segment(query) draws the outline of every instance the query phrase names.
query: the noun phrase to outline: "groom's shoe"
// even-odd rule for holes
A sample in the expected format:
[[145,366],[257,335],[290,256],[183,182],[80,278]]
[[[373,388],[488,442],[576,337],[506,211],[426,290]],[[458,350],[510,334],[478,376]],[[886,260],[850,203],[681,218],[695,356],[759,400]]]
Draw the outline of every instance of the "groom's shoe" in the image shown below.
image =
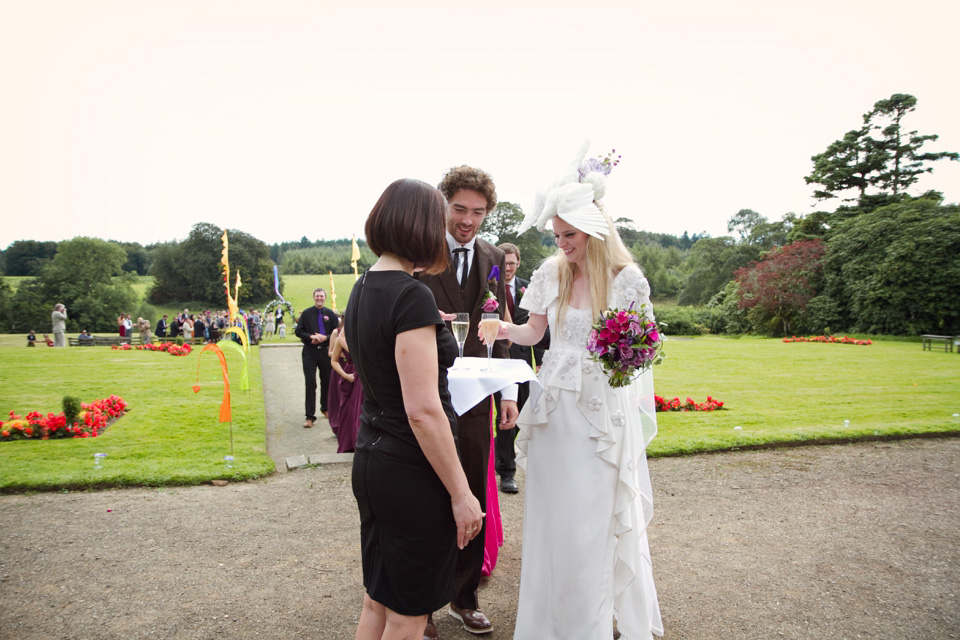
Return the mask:
[[438,640],[438,632],[432,618],[432,613],[428,618],[428,619],[423,635],[423,640]]
[[475,634],[484,634],[492,632],[493,628],[492,624],[482,611],[471,609],[462,609],[451,603],[447,612],[453,617],[461,621],[464,629],[469,632]]
[[499,487],[501,492],[511,494],[515,494],[519,492],[519,488],[514,478],[510,477],[501,478]]

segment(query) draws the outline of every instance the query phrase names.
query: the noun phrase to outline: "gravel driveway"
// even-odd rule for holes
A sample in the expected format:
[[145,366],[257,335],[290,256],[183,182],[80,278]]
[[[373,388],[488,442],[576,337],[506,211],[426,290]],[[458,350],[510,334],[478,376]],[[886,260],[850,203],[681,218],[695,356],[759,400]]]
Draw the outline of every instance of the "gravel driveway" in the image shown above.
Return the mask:
[[[651,460],[656,506],[650,541],[667,639],[960,638],[960,438],[945,438],[798,448]],[[353,638],[362,593],[356,511],[350,489],[348,465],[335,464],[227,486],[0,496],[0,637],[14,639],[129,638]],[[511,638],[518,587],[523,491],[520,496],[502,496],[506,540],[495,575],[482,587],[481,604],[497,626],[490,638]],[[470,638],[446,615],[438,617],[442,638]]]

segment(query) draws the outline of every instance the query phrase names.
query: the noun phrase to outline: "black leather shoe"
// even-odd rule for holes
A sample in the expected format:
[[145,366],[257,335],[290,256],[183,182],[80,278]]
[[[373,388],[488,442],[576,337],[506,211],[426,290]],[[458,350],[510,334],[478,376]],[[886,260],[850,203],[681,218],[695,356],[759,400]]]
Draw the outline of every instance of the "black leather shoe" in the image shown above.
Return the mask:
[[451,603],[447,612],[462,623],[464,629],[469,632],[477,635],[489,633],[493,631],[492,624],[482,611],[471,609],[462,609]]
[[514,478],[502,478],[499,487],[501,492],[512,494],[515,494],[519,492],[519,488]]

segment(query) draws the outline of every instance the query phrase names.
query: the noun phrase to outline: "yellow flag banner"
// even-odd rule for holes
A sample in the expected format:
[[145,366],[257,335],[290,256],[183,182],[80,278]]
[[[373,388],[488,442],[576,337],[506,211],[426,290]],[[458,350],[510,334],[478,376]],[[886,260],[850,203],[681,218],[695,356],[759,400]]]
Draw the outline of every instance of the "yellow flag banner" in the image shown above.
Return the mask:
[[355,281],[359,280],[358,279],[358,261],[361,256],[359,248],[356,239],[355,234],[352,238],[352,243],[351,264],[355,277]]
[[336,300],[336,296],[333,275],[331,270],[329,270],[330,293],[330,297],[331,301],[330,306],[333,310],[338,311]]

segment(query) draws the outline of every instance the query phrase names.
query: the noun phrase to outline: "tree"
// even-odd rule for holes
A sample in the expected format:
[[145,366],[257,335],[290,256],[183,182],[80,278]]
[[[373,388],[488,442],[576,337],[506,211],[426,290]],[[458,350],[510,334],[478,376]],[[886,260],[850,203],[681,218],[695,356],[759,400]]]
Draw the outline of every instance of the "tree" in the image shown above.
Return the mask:
[[960,334],[960,230],[960,205],[943,206],[938,198],[923,197],[907,199],[846,220],[832,233],[824,262],[825,291],[840,307],[840,313],[846,325],[863,332],[914,335],[925,333]]
[[763,259],[737,271],[735,277],[739,290],[739,308],[752,310],[749,316],[755,329],[762,333],[773,333],[782,329],[783,334],[790,334],[794,322],[805,309],[808,302],[818,292],[825,245],[821,240],[808,240],[777,248],[766,254]]
[[487,214],[480,231],[481,236],[496,245],[508,242],[516,245],[520,252],[521,262],[516,274],[522,278],[528,279],[536,267],[550,252],[550,248],[553,244],[552,239],[548,242],[544,243],[545,235],[533,228],[518,236],[516,232],[523,220],[524,216],[523,211],[520,205],[500,200],[494,210]]
[[[873,207],[893,202],[918,180],[920,174],[933,171],[926,163],[944,159],[960,160],[960,154],[953,152],[920,152],[925,143],[937,140],[937,135],[919,135],[917,131],[903,131],[903,118],[916,109],[917,98],[908,94],[894,94],[890,98],[876,102],[873,109],[863,116],[863,126],[846,133],[843,138],[830,144],[825,152],[811,157],[814,164],[812,173],[804,178],[807,184],[816,184],[822,187],[813,193],[818,200],[838,197],[852,190],[856,191],[856,197],[844,197],[848,201],[856,201],[859,205],[869,204]],[[879,193],[867,194],[869,186],[878,189]],[[880,132],[879,138],[871,135]]]
[[737,243],[731,236],[716,238],[701,238],[691,248],[687,267],[689,271],[678,299],[679,305],[704,305],[729,282],[738,268],[745,266],[753,260],[760,259],[761,248],[745,243]]
[[122,267],[127,259],[126,252],[118,244],[94,238],[78,237],[60,243],[56,256],[44,269],[40,277],[48,304],[60,302],[66,305],[69,312],[68,329],[74,331],[85,329],[97,331],[112,330],[116,325],[116,317],[120,312],[132,313],[137,296],[132,286],[132,275],[123,275]]
[[831,143],[823,153],[812,156],[814,168],[810,175],[803,178],[807,184],[818,184],[824,188],[814,191],[814,197],[820,200],[838,197],[841,192],[856,190],[859,196],[842,198],[846,201],[854,201],[863,197],[875,174],[881,170],[884,165],[884,155],[869,136],[870,127],[866,126],[847,132],[842,139]]
[[728,232],[737,232],[741,239],[744,240],[749,237],[752,231],[757,224],[767,222],[766,218],[760,214],[750,209],[742,209],[728,220],[727,228]]
[[[226,300],[221,262],[223,229],[208,223],[199,223],[194,225],[187,239],[179,244],[172,243],[157,249],[151,272],[156,281],[148,296],[151,303],[183,302],[192,301],[222,306]],[[274,298],[272,264],[267,244],[241,231],[228,230],[231,292],[238,270],[241,277],[240,304],[264,302]]]
[[960,161],[960,154],[953,152],[920,152],[921,148],[927,141],[936,141],[939,136],[935,134],[919,135],[917,131],[903,131],[902,120],[906,115],[916,110],[917,99],[913,95],[903,94],[895,94],[888,99],[875,103],[873,110],[864,115],[864,122],[870,129],[881,133],[882,139],[875,141],[878,152],[883,154],[886,161],[884,167],[872,178],[871,183],[878,186],[882,191],[896,196],[914,184],[922,173],[932,173],[933,169],[924,163],[947,159]]
[[57,254],[57,242],[43,242],[31,240],[19,240],[12,243],[5,251],[4,270],[5,275],[14,276],[39,276],[43,267]]

